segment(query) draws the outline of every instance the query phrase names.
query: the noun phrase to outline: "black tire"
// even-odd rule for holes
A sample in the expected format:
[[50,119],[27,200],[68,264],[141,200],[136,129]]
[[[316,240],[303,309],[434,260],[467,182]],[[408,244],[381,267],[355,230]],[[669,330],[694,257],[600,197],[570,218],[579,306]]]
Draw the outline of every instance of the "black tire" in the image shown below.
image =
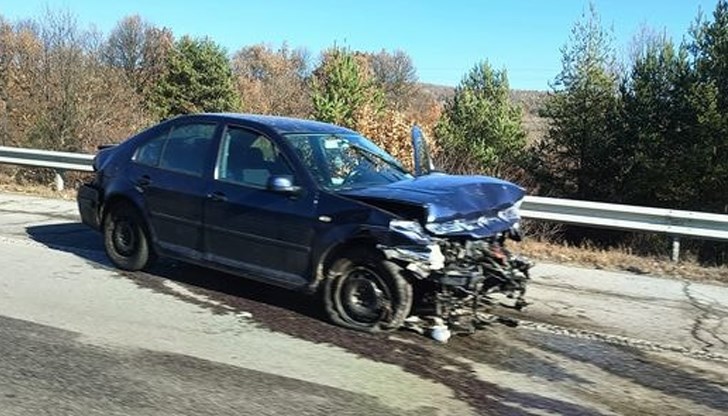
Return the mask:
[[154,257],[150,249],[149,239],[144,225],[144,221],[137,209],[128,203],[118,203],[112,207],[105,216],[103,230],[105,250],[107,255],[115,266],[123,270],[136,271],[143,269],[150,265]]
[[353,250],[334,261],[328,271],[323,290],[323,298],[325,310],[332,322],[341,326],[366,332],[392,331],[398,329],[409,315],[412,307],[413,291],[411,285],[404,276],[402,268],[386,259],[380,254],[372,250]]

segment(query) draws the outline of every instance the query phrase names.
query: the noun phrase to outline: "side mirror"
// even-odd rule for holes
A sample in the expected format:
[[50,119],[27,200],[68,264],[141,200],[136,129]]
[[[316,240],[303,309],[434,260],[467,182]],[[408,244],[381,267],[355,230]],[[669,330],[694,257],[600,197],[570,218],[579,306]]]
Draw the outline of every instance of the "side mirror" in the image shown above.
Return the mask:
[[279,193],[293,195],[298,195],[302,190],[301,186],[294,186],[291,177],[287,176],[272,176],[268,178],[267,185],[267,189],[274,192]]

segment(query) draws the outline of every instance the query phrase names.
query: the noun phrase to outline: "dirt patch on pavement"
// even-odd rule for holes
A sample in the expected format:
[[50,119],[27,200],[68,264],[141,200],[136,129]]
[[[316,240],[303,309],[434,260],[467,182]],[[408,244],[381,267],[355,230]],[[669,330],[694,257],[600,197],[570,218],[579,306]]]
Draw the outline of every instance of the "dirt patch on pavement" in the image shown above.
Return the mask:
[[[233,313],[237,311],[250,313],[256,322],[268,329],[312,342],[333,345],[374,361],[396,365],[412,373],[447,386],[455,393],[456,398],[469,404],[480,414],[513,415],[528,415],[535,409],[546,410],[567,415],[595,415],[599,413],[589,408],[563,401],[502,387],[478,378],[467,360],[500,364],[511,369],[521,366],[519,372],[536,371],[550,373],[554,379],[568,377],[547,363],[499,342],[510,328],[493,327],[494,334],[488,329],[474,336],[454,337],[447,346],[439,344],[418,334],[402,331],[394,333],[366,334],[334,326],[326,321],[318,298],[280,289],[239,278],[231,275],[181,263],[164,262],[148,273],[144,272],[125,274],[141,287],[179,297],[183,300],[205,307],[216,313]],[[186,285],[191,291],[215,301],[208,304],[196,298],[186,297],[168,288],[163,279],[170,279]]]

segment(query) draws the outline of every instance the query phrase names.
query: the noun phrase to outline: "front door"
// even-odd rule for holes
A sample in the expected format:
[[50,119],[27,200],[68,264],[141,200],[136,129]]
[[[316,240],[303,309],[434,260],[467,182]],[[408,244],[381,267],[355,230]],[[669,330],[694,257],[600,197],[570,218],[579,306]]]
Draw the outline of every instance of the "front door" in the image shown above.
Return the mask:
[[288,162],[271,139],[254,131],[230,125],[225,131],[221,140],[215,173],[204,208],[205,245],[209,259],[225,266],[250,272],[256,277],[285,287],[299,287],[307,283],[313,234],[314,202],[315,194],[310,190],[303,190],[295,195],[275,192],[267,188],[268,180],[273,176],[287,176],[295,182],[296,175]]

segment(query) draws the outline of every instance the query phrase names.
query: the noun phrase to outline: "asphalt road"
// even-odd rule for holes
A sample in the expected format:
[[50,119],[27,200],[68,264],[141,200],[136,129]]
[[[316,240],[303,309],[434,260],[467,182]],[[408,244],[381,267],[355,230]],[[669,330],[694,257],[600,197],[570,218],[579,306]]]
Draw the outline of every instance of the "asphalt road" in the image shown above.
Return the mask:
[[728,414],[728,324],[728,287],[551,265],[538,265],[529,297],[534,303],[517,317],[522,323],[515,328],[494,324],[469,337],[454,337],[446,346],[409,331],[374,336],[345,330],[326,323],[315,299],[181,263],[163,261],[149,272],[121,273],[111,268],[103,252],[100,236],[80,225],[73,202],[0,194],[0,415],[79,415],[332,414],[463,415],[467,414],[578,415],[635,414]]

